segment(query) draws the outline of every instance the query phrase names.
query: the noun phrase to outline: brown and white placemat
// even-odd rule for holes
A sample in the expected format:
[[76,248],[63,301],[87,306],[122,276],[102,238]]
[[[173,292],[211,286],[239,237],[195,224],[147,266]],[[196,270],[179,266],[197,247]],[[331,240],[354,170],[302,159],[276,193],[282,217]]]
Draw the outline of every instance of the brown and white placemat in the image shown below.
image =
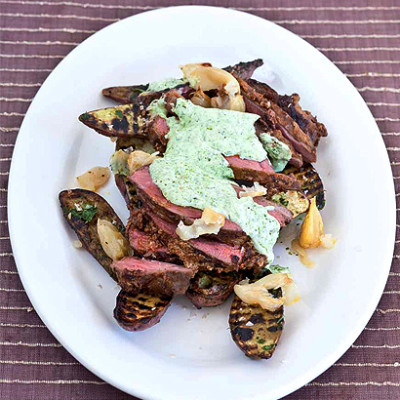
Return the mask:
[[[249,12],[275,22],[303,37],[330,58],[350,79],[367,102],[378,123],[390,157],[397,194],[395,198],[400,200],[400,43],[400,2],[396,0],[328,0],[324,1],[310,0],[208,0],[191,2],[154,0],[46,0],[0,0],[0,399],[9,400],[123,400],[134,399],[103,382],[78,363],[53,337],[33,310],[20,282],[12,254],[7,223],[7,188],[10,162],[20,125],[32,99],[52,69],[77,45],[93,33],[113,22],[140,12],[166,6],[188,4],[218,5]],[[347,353],[324,374],[287,398],[291,400],[330,400],[334,399],[391,400],[400,399],[400,236],[397,235],[392,268],[383,296],[378,307],[365,330]]]

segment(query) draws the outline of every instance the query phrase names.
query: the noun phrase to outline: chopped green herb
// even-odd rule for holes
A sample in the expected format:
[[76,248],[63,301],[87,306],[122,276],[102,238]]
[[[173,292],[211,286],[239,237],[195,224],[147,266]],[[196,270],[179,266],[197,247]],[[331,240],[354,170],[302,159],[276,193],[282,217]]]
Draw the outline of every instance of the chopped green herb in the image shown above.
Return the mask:
[[124,116],[122,111],[118,109],[116,111],[115,109],[115,114],[116,114],[118,118],[122,119],[123,117]]
[[286,199],[282,197],[279,199],[279,203],[284,206],[287,207],[289,205],[289,201]]
[[268,351],[274,348],[274,347],[273,343],[272,345],[266,345],[261,348],[265,351]]
[[210,277],[208,275],[204,275],[200,277],[199,280],[198,286],[202,289],[210,287],[212,285],[212,281]]
[[82,210],[78,211],[76,208],[72,208],[69,212],[73,218],[78,218],[82,220],[86,223],[89,223],[94,217],[97,212],[97,208],[93,205],[89,204],[82,204],[81,206]]
[[[290,271],[288,267],[277,265],[271,265],[267,268],[273,273],[290,273]],[[288,247],[287,250],[289,249]]]
[[277,324],[282,324],[283,321],[284,323],[284,316],[283,315],[277,320]]
[[257,343],[262,344],[266,343],[265,342],[265,339],[259,339],[257,342]]
[[90,114],[86,112],[87,113],[82,114],[80,117],[80,118],[82,121],[86,121],[86,120],[90,119]]

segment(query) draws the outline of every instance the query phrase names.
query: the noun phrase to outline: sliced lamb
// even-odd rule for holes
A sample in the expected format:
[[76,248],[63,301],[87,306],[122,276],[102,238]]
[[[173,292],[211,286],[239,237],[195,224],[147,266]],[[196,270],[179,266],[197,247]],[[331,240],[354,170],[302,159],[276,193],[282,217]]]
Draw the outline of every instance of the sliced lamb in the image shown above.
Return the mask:
[[[168,201],[163,195],[161,191],[152,179],[148,167],[143,167],[137,171],[131,176],[129,178],[132,183],[136,185],[139,197],[150,207],[153,212],[164,219],[177,224],[182,220],[187,225],[192,224],[195,219],[201,219],[202,211],[198,209],[190,207],[184,207],[176,205]],[[229,242],[237,242],[241,243],[247,239],[240,226],[227,219],[224,226],[220,229],[219,237]]]
[[176,225],[164,220],[145,208],[143,208],[132,212],[127,228],[128,232],[132,229],[138,229],[156,238],[167,247],[169,256],[176,256],[186,267],[191,269],[195,272],[199,271],[215,271],[219,273],[233,271],[240,269],[249,269],[258,271],[264,267],[268,262],[267,257],[257,252],[249,238],[244,235],[245,240],[242,246],[228,246],[218,241],[214,241],[202,238],[188,241],[181,240],[175,233]]
[[168,248],[159,241],[158,238],[141,231],[137,229],[129,229],[129,241],[130,245],[135,251],[135,252],[146,258],[153,258],[162,261],[172,261],[172,257],[168,253]]
[[257,182],[267,187],[269,193],[271,194],[291,189],[294,190],[299,190],[301,186],[295,177],[291,175],[287,175],[279,173],[275,173],[268,159],[261,162],[259,162],[252,160],[242,159],[238,156],[228,156],[230,157],[225,157],[229,164],[234,174],[235,179],[244,181]]
[[301,130],[298,124],[283,110],[277,104],[272,101],[267,99],[247,82],[239,78],[238,78],[242,91],[246,106],[246,110],[257,114],[269,124],[271,128],[280,130],[283,136],[290,141],[296,151],[300,153],[306,162],[316,162],[316,150],[309,136]]
[[296,93],[289,96],[287,95],[280,95],[267,84],[253,79],[245,79],[247,83],[259,93],[263,95],[265,99],[269,100],[280,106],[284,111],[292,117],[294,121],[298,124],[302,131],[308,135],[315,146],[317,146],[321,136],[323,137],[327,136],[327,131],[325,127],[322,123],[318,122],[317,118],[308,111],[302,109],[299,103],[301,97]]
[[[178,206],[168,201],[164,196],[161,191],[152,179],[148,167],[143,167],[137,171],[128,179],[136,185],[139,196],[142,200],[151,210],[155,214],[167,221],[177,224],[182,220],[187,225],[192,224],[195,219],[201,219],[202,211],[195,208]],[[248,239],[239,225],[227,219],[224,226],[221,229],[218,235],[218,239],[231,243],[241,244]],[[275,215],[282,209],[275,209]],[[281,174],[276,175],[285,177],[287,175]],[[286,218],[276,218],[280,221]],[[296,186],[296,189],[300,188]]]
[[190,280],[193,276],[193,271],[187,268],[174,264],[141,258],[133,257],[128,257],[114,262],[112,266],[118,279],[118,283],[124,291],[135,293],[139,293],[143,288],[152,293],[167,295],[184,294],[189,286]]
[[[193,248],[203,253],[210,258],[229,266],[239,265],[242,260],[244,254],[243,250],[236,246],[229,245],[222,243],[201,238],[197,239],[192,239],[187,241],[186,243],[190,244]],[[176,238],[178,237],[176,231],[177,225],[164,220],[155,214],[148,211],[147,213],[156,225],[163,231],[169,235]]]

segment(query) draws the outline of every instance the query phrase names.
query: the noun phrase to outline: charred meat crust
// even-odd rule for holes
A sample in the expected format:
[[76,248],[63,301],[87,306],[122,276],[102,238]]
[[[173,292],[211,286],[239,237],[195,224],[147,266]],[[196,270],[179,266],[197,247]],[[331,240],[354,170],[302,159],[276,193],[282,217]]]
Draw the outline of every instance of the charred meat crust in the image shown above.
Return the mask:
[[[257,88],[253,87],[250,80],[246,81],[237,77],[238,80],[241,87],[246,106],[246,110],[260,115],[261,119],[274,131],[279,130],[284,138],[289,142],[290,142],[295,151],[301,155],[304,161],[308,162],[312,162],[316,161],[316,149],[308,135],[302,131],[296,121],[277,104],[273,101],[265,97],[264,93],[258,91]],[[257,87],[262,84],[258,83]]]
[[[98,261],[115,281],[116,277],[111,267],[112,259],[106,255],[100,243],[97,231],[97,221],[99,218],[107,220],[115,225],[120,232],[124,233],[126,228],[115,212],[105,199],[96,193],[82,189],[72,189],[60,192],[59,199],[65,219],[77,235],[79,240],[89,253]],[[76,205],[83,208],[86,204],[97,208],[97,210],[92,219],[88,223],[76,216],[71,210],[76,210]]]
[[270,100],[278,105],[298,124],[302,131],[310,137],[312,143],[317,147],[320,137],[327,137],[327,131],[325,127],[322,123],[318,122],[317,118],[308,111],[302,109],[299,103],[300,99],[299,95],[295,93],[291,95],[280,95],[267,84],[253,79],[244,80],[266,99]]
[[240,279],[240,275],[236,273],[222,274],[203,272],[199,272],[191,281],[188,289],[186,293],[187,298],[198,308],[207,307],[213,307],[224,303],[232,292],[234,286]]
[[142,331],[151,327],[159,323],[161,318],[165,313],[171,303],[172,297],[168,296],[155,296],[146,293],[132,294],[121,290],[116,299],[116,306],[114,310],[114,318],[123,329],[130,331]]
[[234,74],[242,79],[250,79],[253,74],[255,70],[263,65],[263,60],[261,59],[257,59],[247,62],[241,62],[232,66],[225,67],[224,70],[232,74]]
[[314,167],[310,164],[305,164],[301,169],[296,169],[290,166],[286,167],[283,172],[286,174],[293,174],[300,183],[301,185],[301,189],[306,196],[310,200],[315,197],[317,206],[320,209],[324,208],[325,204],[325,194],[323,184],[321,179],[318,173]]
[[311,114],[311,112],[302,109],[299,103],[300,97],[297,93],[287,96],[289,95],[279,96],[279,104],[282,108],[285,111],[295,120],[301,129],[308,135],[315,146],[318,146],[319,141],[321,137],[327,137],[327,132],[326,128],[323,123],[318,122],[317,118]]

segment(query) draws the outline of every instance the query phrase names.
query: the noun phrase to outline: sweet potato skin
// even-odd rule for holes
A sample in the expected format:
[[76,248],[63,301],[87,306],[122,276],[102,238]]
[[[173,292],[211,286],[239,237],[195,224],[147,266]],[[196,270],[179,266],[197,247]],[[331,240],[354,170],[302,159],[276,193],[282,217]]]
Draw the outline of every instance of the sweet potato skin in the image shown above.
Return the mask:
[[301,189],[308,199],[310,200],[315,196],[318,209],[323,209],[325,205],[325,196],[323,183],[318,173],[314,167],[310,164],[306,164],[300,168],[295,168],[291,166],[286,167],[283,173],[286,174],[293,174],[300,183]]
[[252,359],[269,359],[273,354],[280,338],[284,323],[283,310],[283,306],[275,312],[268,311],[258,306],[244,303],[239,297],[235,295],[230,312],[229,318],[229,322],[232,339],[236,344],[244,353],[248,357]]
[[[77,235],[79,240],[89,253],[98,261],[115,281],[116,277],[111,267],[112,259],[106,255],[100,243],[97,231],[97,221],[99,218],[107,220],[114,224],[120,232],[125,233],[125,226],[107,201],[99,195],[97,193],[82,189],[73,189],[60,192],[59,199],[65,219]],[[71,210],[76,210],[76,203],[80,206],[85,205],[90,205],[96,207],[97,211],[89,222],[87,222],[71,213]]]
[[203,272],[199,272],[191,281],[189,288],[186,292],[186,296],[197,308],[217,306],[225,302],[232,292],[234,286],[240,279],[238,273],[220,274]]
[[145,293],[133,294],[121,290],[116,299],[116,306],[114,310],[114,317],[120,326],[124,329],[130,331],[142,331],[151,327],[160,322],[161,317],[163,316],[171,303],[172,297],[164,296],[153,296],[150,294]]

